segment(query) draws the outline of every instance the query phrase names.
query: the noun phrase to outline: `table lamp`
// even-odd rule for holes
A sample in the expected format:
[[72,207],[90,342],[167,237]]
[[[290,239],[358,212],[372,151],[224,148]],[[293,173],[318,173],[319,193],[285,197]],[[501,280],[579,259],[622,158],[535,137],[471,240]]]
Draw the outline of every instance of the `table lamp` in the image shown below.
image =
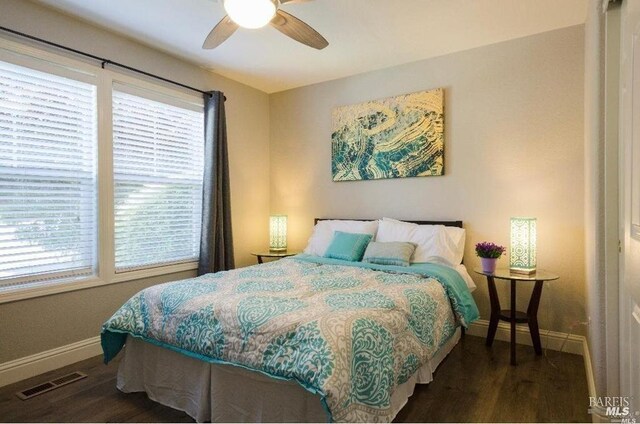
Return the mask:
[[512,217],[511,222],[510,264],[510,268],[511,272],[525,274],[532,274],[536,272],[536,218]]
[[270,218],[270,251],[278,252],[287,250],[287,215],[271,215]]

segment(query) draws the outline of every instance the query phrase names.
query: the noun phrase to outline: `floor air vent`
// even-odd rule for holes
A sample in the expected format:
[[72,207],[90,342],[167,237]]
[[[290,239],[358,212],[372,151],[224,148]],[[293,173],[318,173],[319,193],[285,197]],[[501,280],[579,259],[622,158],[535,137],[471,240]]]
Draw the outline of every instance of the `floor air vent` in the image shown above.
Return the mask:
[[16,393],[16,394],[21,400],[26,400],[44,393],[74,382],[82,379],[87,377],[87,375],[83,373],[77,371],[72,373],[47,382],[39,384],[30,388],[24,390]]

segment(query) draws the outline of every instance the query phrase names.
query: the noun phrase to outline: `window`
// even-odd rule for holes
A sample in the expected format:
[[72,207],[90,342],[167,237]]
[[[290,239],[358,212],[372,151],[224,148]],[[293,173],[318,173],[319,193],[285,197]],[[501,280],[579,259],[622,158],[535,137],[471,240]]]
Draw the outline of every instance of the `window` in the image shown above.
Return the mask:
[[55,293],[196,269],[200,245],[204,156],[204,103],[202,97],[165,87],[0,38],[0,303]]
[[202,104],[193,105],[174,99],[148,95],[135,88],[116,84],[113,94],[113,158],[115,205],[115,262],[116,272],[181,262],[197,260],[199,256],[204,158],[204,124]]
[[96,210],[97,198],[96,175],[97,124],[96,111],[96,85],[0,61],[0,290],[22,285],[33,286],[49,280],[90,275],[96,272],[97,226]]

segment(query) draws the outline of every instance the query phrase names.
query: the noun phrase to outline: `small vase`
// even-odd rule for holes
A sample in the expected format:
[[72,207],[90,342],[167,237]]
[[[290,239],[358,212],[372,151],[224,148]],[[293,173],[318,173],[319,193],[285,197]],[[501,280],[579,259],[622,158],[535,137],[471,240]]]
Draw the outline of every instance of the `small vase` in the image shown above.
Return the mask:
[[496,269],[497,262],[497,258],[481,258],[480,257],[481,261],[482,270],[487,273],[494,273]]

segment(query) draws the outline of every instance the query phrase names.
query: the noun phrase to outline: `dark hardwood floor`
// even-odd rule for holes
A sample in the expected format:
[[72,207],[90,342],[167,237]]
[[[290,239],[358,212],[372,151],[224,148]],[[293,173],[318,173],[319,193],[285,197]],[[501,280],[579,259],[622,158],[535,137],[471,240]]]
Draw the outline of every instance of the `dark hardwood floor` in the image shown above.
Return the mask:
[[409,401],[396,417],[396,422],[591,422],[591,416],[587,411],[589,402],[585,368],[582,356],[545,350],[543,356],[536,356],[531,346],[517,345],[517,366],[509,366],[510,344],[494,340],[493,347],[487,348],[484,344],[485,339],[466,335],[436,371],[433,381],[427,385],[418,385]]
[[[546,356],[535,357],[532,347],[519,345],[517,352],[519,364],[516,368],[509,365],[509,344],[497,341],[491,349],[484,346],[484,339],[466,335],[437,370],[434,381],[428,385],[418,385],[413,396],[395,419],[399,422],[591,422],[591,416],[587,414],[588,394],[583,358],[576,355],[548,351]],[[107,366],[101,363],[101,357],[96,357],[0,389],[0,421],[7,422],[193,422],[186,414],[158,404],[148,399],[144,393],[124,394],[118,391],[115,386],[117,359]],[[89,377],[26,401],[18,399],[14,392],[76,370],[87,373]]]

